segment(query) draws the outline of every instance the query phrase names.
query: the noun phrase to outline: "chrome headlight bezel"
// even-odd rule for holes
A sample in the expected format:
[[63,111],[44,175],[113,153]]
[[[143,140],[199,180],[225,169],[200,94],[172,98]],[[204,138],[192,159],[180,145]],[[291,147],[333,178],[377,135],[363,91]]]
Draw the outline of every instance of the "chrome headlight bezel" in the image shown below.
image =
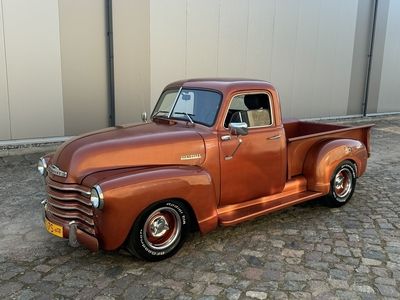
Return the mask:
[[42,157],[41,157],[38,162],[38,163],[37,167],[40,174],[45,177],[47,174],[47,170],[48,166],[46,160]]
[[90,199],[94,208],[99,209],[99,210],[103,208],[104,204],[104,196],[102,190],[99,185],[95,185],[91,190],[91,192]]

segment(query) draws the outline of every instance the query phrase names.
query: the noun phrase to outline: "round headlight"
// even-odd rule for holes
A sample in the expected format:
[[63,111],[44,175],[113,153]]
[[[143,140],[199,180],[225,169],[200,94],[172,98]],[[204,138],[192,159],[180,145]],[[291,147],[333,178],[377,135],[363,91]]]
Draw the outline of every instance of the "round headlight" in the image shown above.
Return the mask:
[[91,190],[91,197],[90,197],[93,207],[95,207],[97,209],[102,209],[104,205],[104,202],[103,193],[99,185],[95,185]]
[[46,160],[42,157],[41,157],[38,162],[38,163],[37,167],[40,174],[44,176],[46,176],[46,172],[47,166]]

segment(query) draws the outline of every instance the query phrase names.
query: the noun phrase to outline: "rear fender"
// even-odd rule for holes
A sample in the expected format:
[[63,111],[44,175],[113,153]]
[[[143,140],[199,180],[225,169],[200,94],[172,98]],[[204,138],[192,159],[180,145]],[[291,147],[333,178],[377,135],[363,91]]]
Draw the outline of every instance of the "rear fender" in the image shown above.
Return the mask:
[[204,233],[212,230],[218,226],[217,213],[217,201],[214,186],[210,176],[204,169],[194,166],[172,166],[147,169],[133,170],[104,177],[99,173],[87,176],[84,181],[91,185],[95,183],[100,186],[104,197],[104,207],[100,210],[94,210],[94,218],[96,226],[96,233],[104,249],[109,250],[119,247],[125,240],[137,216],[145,209],[152,204],[165,199],[182,199],[191,207],[196,217],[200,231]]
[[303,173],[307,179],[307,189],[310,190],[320,192],[324,195],[329,193],[330,186],[330,182],[332,174],[339,163],[345,160],[349,160],[355,163],[357,172],[356,177],[360,177],[365,171],[367,163],[368,152],[364,144],[360,141],[349,139],[337,139],[333,140],[324,140],[313,145],[306,156],[303,168]]

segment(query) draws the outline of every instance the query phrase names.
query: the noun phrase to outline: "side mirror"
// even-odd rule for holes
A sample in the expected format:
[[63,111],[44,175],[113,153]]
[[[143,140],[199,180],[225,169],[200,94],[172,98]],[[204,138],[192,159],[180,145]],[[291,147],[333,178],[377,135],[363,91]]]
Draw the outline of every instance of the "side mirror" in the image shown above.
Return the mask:
[[247,135],[248,133],[248,127],[247,123],[243,122],[239,123],[230,123],[229,126],[229,130],[230,134],[234,136]]
[[143,123],[146,123],[147,121],[147,113],[146,112],[142,112],[141,117]]

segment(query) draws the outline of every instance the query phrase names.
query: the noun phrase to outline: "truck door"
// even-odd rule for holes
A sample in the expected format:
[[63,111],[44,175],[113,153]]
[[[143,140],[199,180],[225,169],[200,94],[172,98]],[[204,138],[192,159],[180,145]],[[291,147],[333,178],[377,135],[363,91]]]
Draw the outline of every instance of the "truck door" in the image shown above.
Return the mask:
[[[286,143],[282,124],[275,124],[271,106],[270,95],[263,93],[259,94],[244,94],[233,97],[224,124],[225,130],[220,130],[219,135],[221,178],[221,197],[220,206],[235,204],[281,192],[285,184],[286,178]],[[228,129],[229,123],[240,123],[243,122],[248,124],[248,135],[238,137],[243,141],[237,149],[240,142],[236,136],[230,136]]]

